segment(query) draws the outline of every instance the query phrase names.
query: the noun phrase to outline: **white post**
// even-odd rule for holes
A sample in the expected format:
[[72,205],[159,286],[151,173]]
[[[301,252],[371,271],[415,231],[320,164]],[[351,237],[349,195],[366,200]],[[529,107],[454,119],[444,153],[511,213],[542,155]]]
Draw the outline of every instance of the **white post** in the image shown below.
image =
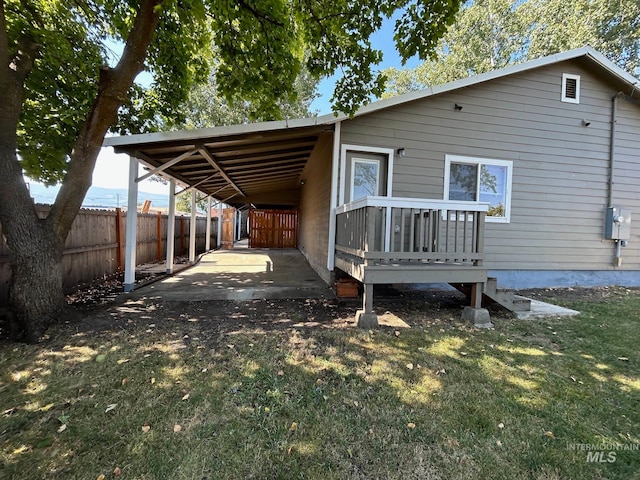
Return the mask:
[[327,268],[330,272],[334,270],[335,264],[335,248],[336,226],[336,209],[338,201],[338,181],[341,145],[340,147],[341,135],[341,123],[338,122],[335,127],[333,142],[332,164],[331,193],[329,208],[329,232],[327,258]]
[[207,204],[206,227],[206,234],[205,247],[205,251],[209,251],[210,249],[211,226],[211,217],[212,197],[208,195],[207,200]]
[[130,292],[134,289],[135,281],[136,258],[137,236],[137,207],[138,185],[136,181],[138,174],[138,159],[130,155],[129,174],[128,197],[128,204],[126,224],[125,255],[125,265],[124,292]]
[[219,248],[221,247],[222,227],[222,221],[223,209],[221,201],[218,205],[218,215],[217,236],[217,247]]
[[197,220],[196,201],[196,190],[192,188],[191,195],[191,216],[190,225],[189,248],[189,259],[190,263],[195,263],[196,245],[196,224]]
[[170,180],[169,205],[167,231],[167,247],[166,270],[166,274],[172,274],[174,269],[175,236],[175,190],[176,184],[175,179],[171,178]]

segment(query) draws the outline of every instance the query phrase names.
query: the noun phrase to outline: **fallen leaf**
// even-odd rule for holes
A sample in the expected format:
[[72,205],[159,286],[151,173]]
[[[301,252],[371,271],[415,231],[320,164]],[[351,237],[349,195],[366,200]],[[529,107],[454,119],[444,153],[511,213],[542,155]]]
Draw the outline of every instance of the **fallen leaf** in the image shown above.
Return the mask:
[[269,413],[271,411],[270,408],[265,406],[264,409],[265,412]]
[[545,435],[551,438],[555,439],[555,437],[553,433],[554,432],[548,431],[544,433],[546,434]]
[[184,401],[188,400],[190,395],[189,393],[186,393],[182,398],[181,400]]
[[318,385],[322,385],[324,383],[322,379],[318,378],[316,381],[317,386]]
[[499,423],[498,426],[499,429],[503,429],[504,427],[504,423]]
[[574,376],[570,376],[570,377],[575,383],[577,381],[575,377]]
[[497,447],[498,446],[502,447],[500,446],[502,446],[502,442],[500,440],[496,440]]
[[469,354],[466,352],[461,351],[460,353],[462,356],[466,356]]
[[294,446],[290,446],[287,451],[287,454],[290,455],[292,451],[293,447]]
[[396,337],[399,337],[400,335],[400,331],[396,330],[394,333]]
[[178,433],[182,431],[182,426],[178,424],[175,424],[173,428],[173,432],[176,433]]
[[100,474],[100,476],[99,474],[96,480],[105,480],[105,478],[104,474]]
[[411,422],[407,424],[407,427],[410,429],[415,429],[416,426],[415,423],[414,423]]
[[120,476],[122,473],[121,469],[118,467],[116,467],[113,472],[114,476]]
[[289,429],[289,432],[293,433],[294,432],[297,430],[297,423],[293,421]]
[[67,428],[67,424],[63,424],[58,428],[57,432],[60,433],[64,432]]
[[150,381],[152,383],[150,384],[155,384],[156,380],[155,377],[152,377]]
[[123,378],[121,382],[122,386],[126,385],[128,383],[128,379],[127,378]]
[[620,356],[622,357],[618,357],[618,360],[624,361],[628,361],[628,357]]
[[412,370],[413,370],[414,366],[413,363],[408,363],[406,366],[407,369]]
[[277,373],[278,376],[284,376],[284,372],[283,370],[279,370]]
[[99,363],[101,363],[105,361],[106,357],[106,355],[102,354],[100,354],[96,356],[95,361]]
[[149,424],[146,424],[141,427],[143,433],[147,433],[149,432],[151,428]]
[[117,404],[111,404],[107,406],[105,410],[105,413],[107,413],[113,410],[117,407]]

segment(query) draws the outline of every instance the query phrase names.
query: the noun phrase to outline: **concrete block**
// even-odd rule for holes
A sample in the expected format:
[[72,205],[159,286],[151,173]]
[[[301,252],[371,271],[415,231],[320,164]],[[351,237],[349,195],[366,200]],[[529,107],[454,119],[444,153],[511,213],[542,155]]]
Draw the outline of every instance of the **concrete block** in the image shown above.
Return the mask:
[[358,310],[356,313],[356,323],[359,328],[378,328],[378,321],[377,314],[373,313],[367,313],[363,310]]
[[484,308],[474,308],[466,305],[462,313],[462,320],[472,322],[476,328],[493,328],[493,325],[490,320],[490,316],[488,310]]

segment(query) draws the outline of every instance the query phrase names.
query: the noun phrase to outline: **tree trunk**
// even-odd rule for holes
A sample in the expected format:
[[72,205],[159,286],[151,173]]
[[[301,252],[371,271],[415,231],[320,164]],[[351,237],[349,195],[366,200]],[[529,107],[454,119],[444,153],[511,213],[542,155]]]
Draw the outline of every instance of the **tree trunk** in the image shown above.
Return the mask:
[[12,313],[11,328],[14,339],[30,342],[38,341],[46,329],[58,319],[65,306],[62,284],[62,273],[61,263],[64,244],[73,221],[91,184],[92,172],[106,132],[116,119],[118,109],[123,103],[136,76],[144,68],[144,60],[158,22],[160,0],[142,0],[119,63],[115,68],[103,68],[96,96],[72,151],[63,184],[47,219],[39,219],[25,184],[17,154],[17,128],[24,98],[24,81],[31,71],[40,46],[26,38],[17,53],[9,51],[3,1],[0,0],[0,90],[5,96],[0,104],[0,174],[3,184],[0,188],[0,220],[10,253],[12,275],[10,283],[9,303]]
[[63,292],[62,279],[62,251],[60,244],[41,219],[37,223],[29,222],[33,228],[28,230],[29,238],[23,239],[13,238],[24,246],[17,253],[10,249],[10,259],[12,267],[12,274],[9,293],[9,304],[12,312],[11,325],[11,335],[14,340],[23,341],[31,343],[38,341],[49,326],[57,321],[66,304]]

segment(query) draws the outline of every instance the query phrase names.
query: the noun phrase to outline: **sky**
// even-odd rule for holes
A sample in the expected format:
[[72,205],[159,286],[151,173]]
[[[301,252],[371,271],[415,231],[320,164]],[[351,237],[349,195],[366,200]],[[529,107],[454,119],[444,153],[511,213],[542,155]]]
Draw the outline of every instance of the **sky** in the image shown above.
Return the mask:
[[[106,188],[128,188],[128,171],[129,159],[127,155],[114,153],[112,147],[104,148],[99,156],[93,176],[93,185]],[[393,38],[394,17],[386,21],[380,30],[371,37],[373,46],[383,51],[383,60],[379,67],[381,69],[392,67],[401,67],[401,60],[395,49]],[[330,113],[331,109],[330,101],[336,79],[339,78],[339,73],[320,82],[318,90],[321,96],[312,103],[311,110],[317,111],[319,115]],[[139,190],[143,192],[158,193],[168,193],[168,186],[146,180],[140,183]],[[406,67],[415,67],[420,61],[416,58],[412,58],[407,62]]]

